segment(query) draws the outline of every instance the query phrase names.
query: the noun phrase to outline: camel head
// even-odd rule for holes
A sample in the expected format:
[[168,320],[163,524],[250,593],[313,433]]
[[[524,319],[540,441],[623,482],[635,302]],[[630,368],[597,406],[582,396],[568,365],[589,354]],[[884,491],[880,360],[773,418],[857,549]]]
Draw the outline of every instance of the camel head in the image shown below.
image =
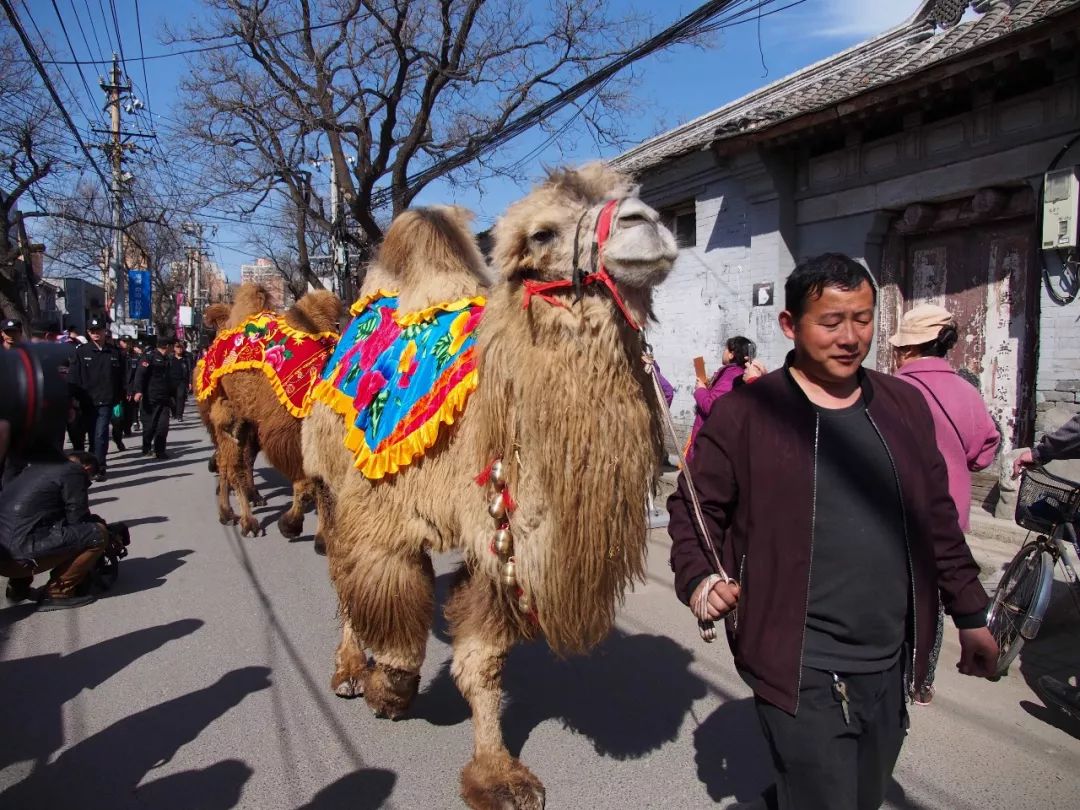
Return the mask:
[[340,333],[340,321],[344,311],[344,306],[338,297],[328,290],[316,290],[304,294],[286,313],[286,322],[298,330],[314,334],[325,332]]
[[238,289],[230,313],[227,326],[235,327],[242,323],[248,318],[261,312],[274,309],[271,296],[266,286],[249,282],[242,284]]
[[230,315],[231,305],[224,303],[217,303],[209,306],[203,311],[202,320],[204,325],[216,331],[220,329],[228,322]]
[[[658,213],[637,198],[638,189],[628,177],[598,162],[580,168],[554,171],[532,193],[509,208],[494,228],[493,262],[508,283],[575,281],[575,267],[579,277],[597,270],[601,262],[639,323],[651,312],[651,290],[666,278],[678,253],[673,235],[660,221]],[[610,216],[610,233],[597,253],[597,233],[606,204],[615,202],[605,216]],[[611,296],[600,284],[592,284],[590,295]]]

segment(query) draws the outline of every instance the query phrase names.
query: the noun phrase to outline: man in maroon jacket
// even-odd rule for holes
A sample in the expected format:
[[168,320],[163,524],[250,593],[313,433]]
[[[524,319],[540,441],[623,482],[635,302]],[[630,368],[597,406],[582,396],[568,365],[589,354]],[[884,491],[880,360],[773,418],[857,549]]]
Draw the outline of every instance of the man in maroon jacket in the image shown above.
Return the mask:
[[706,526],[734,583],[716,577],[698,529],[684,475],[668,504],[676,591],[700,619],[724,618],[737,669],[751,688],[777,773],[777,800],[780,808],[854,810],[879,807],[907,730],[906,697],[925,680],[936,628],[938,597],[960,630],[961,673],[986,677],[994,674],[998,649],[985,624],[986,594],[959,526],[928,407],[913,386],[862,367],[873,335],[876,291],[866,269],[843,254],[826,254],[799,265],[787,279],[781,329],[795,343],[784,367],[731,393],[709,416],[698,436],[691,469]]

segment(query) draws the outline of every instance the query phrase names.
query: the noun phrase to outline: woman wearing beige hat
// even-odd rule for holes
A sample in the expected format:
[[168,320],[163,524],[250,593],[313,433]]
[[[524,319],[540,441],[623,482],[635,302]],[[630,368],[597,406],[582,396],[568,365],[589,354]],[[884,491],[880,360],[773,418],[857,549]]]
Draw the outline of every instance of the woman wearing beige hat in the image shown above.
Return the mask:
[[[949,310],[934,304],[920,304],[903,315],[897,331],[888,341],[893,346],[897,367],[896,375],[920,390],[926,400],[934,421],[938,446],[946,463],[949,491],[956,506],[959,525],[963,531],[968,532],[971,500],[971,472],[983,469],[992,463],[1000,443],[1000,434],[978,390],[957,373],[944,358],[958,341],[956,322]],[[932,697],[933,665],[927,685],[916,698],[916,703],[928,703]],[[939,616],[938,637],[932,662],[936,662],[943,624]]]

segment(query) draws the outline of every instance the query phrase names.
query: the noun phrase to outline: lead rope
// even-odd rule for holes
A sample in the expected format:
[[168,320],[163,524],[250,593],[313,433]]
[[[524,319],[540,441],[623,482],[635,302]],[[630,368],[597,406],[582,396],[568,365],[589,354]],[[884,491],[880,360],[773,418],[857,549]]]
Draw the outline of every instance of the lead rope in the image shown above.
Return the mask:
[[[711,557],[716,572],[708,576],[700,590],[699,596],[695,606],[695,614],[699,617],[704,616],[710,594],[714,586],[721,581],[726,584],[733,581],[726,573],[721,563],[716,547],[706,526],[692,475],[661,386],[650,346],[645,342],[644,360],[651,377],[663,420],[678,454],[682,469],[691,498],[692,510],[698,530]],[[698,618],[699,633],[705,642],[710,643],[717,638],[714,621]]]

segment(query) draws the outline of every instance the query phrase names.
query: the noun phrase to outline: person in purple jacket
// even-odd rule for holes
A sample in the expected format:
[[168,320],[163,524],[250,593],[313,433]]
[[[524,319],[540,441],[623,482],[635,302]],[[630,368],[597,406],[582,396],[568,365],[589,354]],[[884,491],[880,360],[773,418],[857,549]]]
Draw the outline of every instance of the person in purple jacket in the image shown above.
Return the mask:
[[[956,507],[960,528],[966,533],[970,529],[971,472],[987,468],[994,459],[1000,443],[1000,434],[978,390],[956,372],[944,358],[959,339],[954,317],[948,310],[938,305],[926,303],[915,307],[902,316],[897,332],[888,340],[894,349],[897,368],[896,376],[918,389],[925,400],[933,418],[937,443],[947,470],[949,493]],[[934,697],[933,683],[944,631],[944,612],[939,602],[937,634],[931,655],[928,676],[914,697],[915,704],[928,705]]]
[[944,358],[959,339],[955,320],[949,310],[934,304],[920,304],[903,315],[897,333],[888,339],[894,349],[897,366],[896,376],[914,386],[924,397],[933,417],[938,445],[946,464],[950,494],[956,506],[961,529],[966,533],[970,529],[971,472],[984,469],[993,462],[1000,443],[1000,434],[978,390],[956,372]]
[[744,375],[756,356],[756,345],[748,338],[740,335],[727,339],[722,357],[722,365],[707,384],[698,380],[694,393],[695,406],[695,419],[686,450],[687,461],[691,458],[695,439],[702,425],[718,399],[731,392],[736,385],[743,383]]

